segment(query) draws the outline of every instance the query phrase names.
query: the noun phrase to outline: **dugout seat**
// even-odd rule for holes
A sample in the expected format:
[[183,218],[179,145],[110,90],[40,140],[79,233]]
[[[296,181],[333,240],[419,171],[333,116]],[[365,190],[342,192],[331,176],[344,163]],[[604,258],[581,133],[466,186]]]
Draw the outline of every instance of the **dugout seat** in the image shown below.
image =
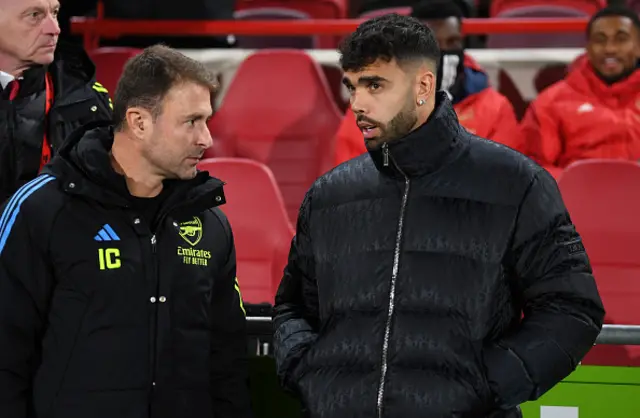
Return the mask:
[[317,63],[302,50],[261,50],[250,56],[240,65],[219,109],[208,125],[215,143],[207,153],[207,157],[235,157],[252,159],[266,164],[273,172],[283,195],[289,217],[295,223],[300,205],[306,192],[316,178],[333,167],[334,137],[342,118],[322,72]]
[[555,0],[551,1],[537,0],[492,0],[490,10],[490,17],[498,17],[499,14],[509,10],[522,7],[541,6],[547,6],[553,4],[553,6],[569,8],[581,11],[586,15],[590,16],[600,9],[606,7],[607,4],[607,0]]
[[139,54],[142,50],[141,49],[125,47],[101,47],[89,52],[89,56],[96,66],[96,80],[100,82],[109,92],[112,98],[115,94],[117,83],[122,73],[124,66],[129,59]]
[[[607,323],[630,325],[640,325],[640,227],[640,164],[628,161],[604,160],[585,160],[570,165],[561,175],[558,182],[562,195],[576,228],[581,235],[592,265],[594,273],[607,315]],[[595,346],[582,364],[623,365],[640,366],[640,346],[614,347],[616,346]],[[624,348],[628,356],[621,355],[620,348]]]
[[244,301],[248,304],[274,303],[274,298],[286,264],[291,241],[294,231],[288,219],[281,194],[271,171],[264,165],[258,162],[246,159],[222,158],[202,159],[198,168],[225,182],[224,190],[226,203],[220,207],[228,218],[233,230],[236,249],[237,275]]
[[[281,8],[294,10],[305,13],[312,19],[343,19],[348,17],[348,0],[236,0],[236,11],[259,8]],[[338,43],[341,38],[338,36],[327,35],[318,37],[318,48],[336,48]]]

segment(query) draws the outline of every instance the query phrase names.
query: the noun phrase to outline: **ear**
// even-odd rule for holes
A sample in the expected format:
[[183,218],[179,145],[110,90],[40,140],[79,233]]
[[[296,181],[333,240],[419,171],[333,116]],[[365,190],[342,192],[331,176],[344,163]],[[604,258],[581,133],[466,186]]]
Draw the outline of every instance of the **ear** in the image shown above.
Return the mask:
[[128,127],[135,137],[139,138],[143,138],[150,130],[152,126],[153,120],[151,113],[147,110],[139,107],[133,107],[126,110],[125,119]]
[[428,102],[430,97],[431,97],[435,94],[436,86],[436,77],[433,70],[425,66],[426,67],[421,68],[417,75],[417,95],[416,99],[418,103],[424,103]]

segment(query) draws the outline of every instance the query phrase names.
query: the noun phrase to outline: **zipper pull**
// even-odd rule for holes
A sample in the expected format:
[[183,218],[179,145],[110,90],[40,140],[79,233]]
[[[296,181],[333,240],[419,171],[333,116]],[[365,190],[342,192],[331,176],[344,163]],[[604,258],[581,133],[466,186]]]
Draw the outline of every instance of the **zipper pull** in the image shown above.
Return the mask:
[[384,142],[382,146],[383,154],[383,165],[384,167],[388,167],[389,165],[389,156],[388,143]]
[[156,247],[157,239],[155,233],[151,238],[152,251],[155,255],[156,251]]

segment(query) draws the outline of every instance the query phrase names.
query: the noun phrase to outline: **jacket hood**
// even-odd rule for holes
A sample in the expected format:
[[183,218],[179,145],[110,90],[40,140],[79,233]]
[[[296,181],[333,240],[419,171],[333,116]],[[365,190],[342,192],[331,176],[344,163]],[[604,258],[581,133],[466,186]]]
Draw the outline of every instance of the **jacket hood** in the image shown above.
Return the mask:
[[[88,197],[107,205],[130,207],[131,196],[127,187],[125,177],[115,172],[111,165],[110,152],[114,139],[113,128],[109,122],[99,121],[87,125],[72,133],[51,163],[45,167],[44,172],[52,175],[59,179],[66,192]],[[164,180],[164,187],[169,189],[169,196],[163,205],[167,211],[173,211],[179,208],[191,213],[198,213],[225,203],[223,188],[224,182],[212,177],[205,171],[197,174],[192,180]]]
[[605,100],[613,95],[617,101],[633,100],[637,91],[640,91],[640,70],[637,66],[636,69],[629,77],[609,85],[604,82],[599,78],[588,59],[585,53],[576,59],[570,66],[569,72],[565,80],[568,85],[575,90],[590,95],[599,97]]
[[385,166],[384,145],[370,150],[369,153],[377,169],[384,174],[397,178],[403,178],[402,174],[397,171],[398,168],[409,177],[414,177],[428,174],[437,170],[455,158],[463,148],[461,138],[462,129],[452,105],[445,92],[441,91],[436,94],[436,104],[433,112],[425,123],[404,137],[387,143],[389,155],[389,164]]

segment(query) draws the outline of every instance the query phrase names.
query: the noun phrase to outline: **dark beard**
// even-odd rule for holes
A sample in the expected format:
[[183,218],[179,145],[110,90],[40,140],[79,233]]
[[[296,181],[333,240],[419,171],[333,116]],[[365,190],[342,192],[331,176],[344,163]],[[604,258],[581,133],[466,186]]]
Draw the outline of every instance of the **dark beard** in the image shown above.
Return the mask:
[[380,127],[381,134],[378,138],[371,140],[366,140],[365,143],[367,149],[374,149],[386,142],[391,142],[402,138],[411,132],[416,124],[418,119],[415,104],[409,97],[407,102],[401,111],[397,113],[392,120],[383,127]]
[[595,70],[596,75],[607,85],[612,85],[618,82],[622,81],[626,79],[634,73],[639,67],[635,67],[625,71],[620,74],[613,76],[606,76],[600,73],[599,71]]

